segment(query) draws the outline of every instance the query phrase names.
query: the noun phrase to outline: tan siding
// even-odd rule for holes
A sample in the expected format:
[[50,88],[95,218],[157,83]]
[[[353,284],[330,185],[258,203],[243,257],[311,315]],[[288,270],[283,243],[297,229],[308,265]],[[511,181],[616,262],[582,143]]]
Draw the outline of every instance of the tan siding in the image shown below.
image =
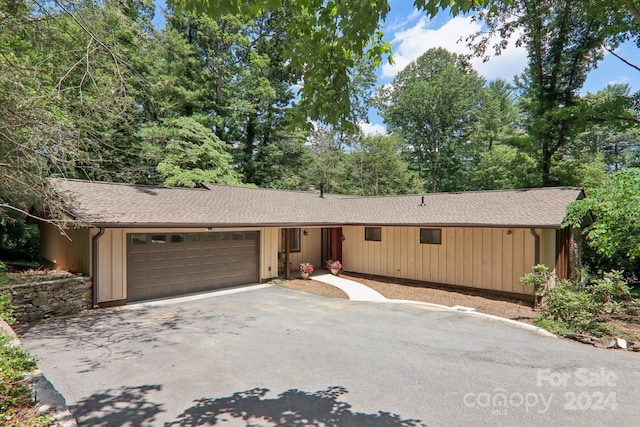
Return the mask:
[[492,272],[492,229],[483,228],[482,231],[482,263],[481,261],[482,269],[482,288],[491,288]]
[[442,228],[442,241],[441,245],[419,244],[419,227],[382,227],[382,242],[364,242],[364,227],[351,226],[342,228],[346,239],[343,248],[345,270],[350,271],[392,277],[403,278],[511,292],[529,294],[530,290],[523,287],[519,282],[520,277],[532,268],[534,260],[534,239],[528,229],[476,228]]
[[482,229],[473,229],[473,267],[472,286],[480,288],[482,287],[482,262],[483,236]]
[[455,270],[454,283],[464,283],[464,269],[463,267],[465,262],[464,257],[465,248],[464,239],[464,229],[456,228],[455,231]]
[[491,289],[498,290],[502,289],[502,264],[503,266],[502,253],[503,235],[505,234],[505,230],[501,229],[492,229],[492,257],[491,276],[492,274],[491,283]]
[[499,289],[502,291],[506,291],[509,289],[511,281],[513,280],[513,237],[514,235],[512,230],[508,230],[503,233],[502,246],[502,278]]
[[[526,287],[520,283],[520,278],[525,274],[531,272],[535,264],[535,239],[529,230],[525,230],[525,241],[523,253],[523,271],[521,275],[517,277],[517,280],[514,280],[514,292],[530,293],[533,291],[528,287]],[[540,229],[535,230],[539,236],[541,232]]]
[[58,229],[52,225],[47,223],[41,223],[39,227],[40,233],[40,257],[52,268],[90,275],[91,269],[91,229],[87,228],[73,229],[65,230],[66,236],[60,233]]
[[541,238],[540,247],[540,262],[548,267],[550,271],[554,270],[556,266],[556,230],[550,229],[543,229],[540,234]]
[[261,246],[261,280],[271,279],[269,278],[277,277],[278,273],[278,257],[279,243],[280,229],[274,228],[263,228],[260,230]]

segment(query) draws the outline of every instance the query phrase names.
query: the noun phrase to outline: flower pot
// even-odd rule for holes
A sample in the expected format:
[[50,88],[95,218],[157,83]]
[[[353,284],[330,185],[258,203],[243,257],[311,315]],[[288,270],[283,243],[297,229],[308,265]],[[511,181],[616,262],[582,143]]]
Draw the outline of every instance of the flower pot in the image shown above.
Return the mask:
[[307,280],[309,277],[309,273],[303,272],[301,272],[301,278],[305,280]]
[[334,275],[338,275],[340,270],[338,269],[331,269],[331,273]]

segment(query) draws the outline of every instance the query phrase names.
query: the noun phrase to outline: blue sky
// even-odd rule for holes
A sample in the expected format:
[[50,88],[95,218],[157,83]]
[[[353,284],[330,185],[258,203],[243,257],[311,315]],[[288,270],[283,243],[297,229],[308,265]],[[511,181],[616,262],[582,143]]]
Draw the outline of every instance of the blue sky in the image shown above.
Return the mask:
[[[384,31],[386,39],[393,44],[394,65],[385,64],[379,68],[379,85],[389,83],[400,70],[427,50],[434,47],[443,47],[455,53],[467,53],[467,48],[463,38],[480,29],[479,25],[471,22],[470,17],[460,17],[452,18],[446,13],[441,13],[432,20],[427,19],[426,15],[415,10],[410,0],[390,0],[391,10],[386,19]],[[590,73],[582,92],[595,92],[611,83],[628,83],[633,91],[640,90],[640,72],[632,68],[608,53],[604,60],[599,63],[598,68]],[[501,56],[491,58],[487,63],[477,58],[471,62],[477,71],[488,80],[503,78],[510,81],[524,70],[527,60],[524,48],[517,48],[511,43]],[[615,52],[634,63],[640,63],[640,49],[630,42],[619,47]],[[382,120],[372,111],[370,118],[371,123],[361,126],[366,133],[383,132]],[[158,26],[164,25],[160,10],[164,5],[164,0],[156,0],[157,9],[154,23]]]

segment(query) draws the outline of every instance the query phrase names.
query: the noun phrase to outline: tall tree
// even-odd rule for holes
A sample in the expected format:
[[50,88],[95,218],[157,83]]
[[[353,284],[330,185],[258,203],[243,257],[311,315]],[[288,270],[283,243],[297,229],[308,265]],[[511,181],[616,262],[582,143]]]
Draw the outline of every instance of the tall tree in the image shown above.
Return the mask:
[[382,89],[378,95],[377,106],[389,130],[399,136],[405,143],[408,152],[412,157],[412,166],[428,184],[431,192],[456,190],[460,182],[454,176],[462,167],[464,145],[472,124],[473,117],[480,105],[482,88],[484,81],[463,57],[439,48],[429,50],[399,73],[390,86]]
[[[477,12],[476,18],[484,21],[489,29],[477,37],[475,46],[479,54],[485,54],[491,37],[496,33],[505,38],[516,32],[520,34],[518,41],[526,47],[529,59],[529,65],[522,80],[523,96],[526,101],[522,104],[527,116],[527,131],[539,145],[541,177],[541,185],[546,186],[554,184],[551,174],[552,161],[557,151],[567,145],[593,115],[578,95],[588,73],[604,55],[604,46],[615,47],[629,36],[629,24],[624,11],[615,10],[609,2],[594,1],[576,2],[568,0],[518,0],[506,3],[492,1],[490,9]],[[504,45],[500,43],[494,46],[499,54]]]
[[371,196],[405,194],[416,194],[421,192],[423,188],[421,180],[417,173],[411,171],[401,155],[402,144],[396,137],[381,135],[367,136],[356,142],[348,153],[347,179],[351,181],[352,193],[364,196]]

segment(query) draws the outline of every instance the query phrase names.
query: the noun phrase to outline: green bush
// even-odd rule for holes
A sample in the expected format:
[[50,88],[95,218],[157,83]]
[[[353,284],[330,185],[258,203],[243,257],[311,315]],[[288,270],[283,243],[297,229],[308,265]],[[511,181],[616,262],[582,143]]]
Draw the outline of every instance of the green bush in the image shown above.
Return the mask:
[[520,282],[534,287],[534,295],[543,297],[534,320],[537,325],[556,333],[583,332],[600,336],[611,332],[612,328],[602,322],[604,313],[612,313],[620,309],[622,305],[616,300],[623,297],[630,298],[628,287],[622,278],[622,273],[618,271],[603,274],[602,277],[594,278],[589,284],[573,283],[567,280],[550,280],[554,276],[544,265],[536,265],[532,273],[526,274]]
[[30,398],[30,389],[24,380],[26,372],[33,370],[36,366],[35,359],[27,353],[20,347],[13,347],[10,343],[11,337],[5,334],[0,334],[0,414],[10,414],[21,407],[29,404]]

